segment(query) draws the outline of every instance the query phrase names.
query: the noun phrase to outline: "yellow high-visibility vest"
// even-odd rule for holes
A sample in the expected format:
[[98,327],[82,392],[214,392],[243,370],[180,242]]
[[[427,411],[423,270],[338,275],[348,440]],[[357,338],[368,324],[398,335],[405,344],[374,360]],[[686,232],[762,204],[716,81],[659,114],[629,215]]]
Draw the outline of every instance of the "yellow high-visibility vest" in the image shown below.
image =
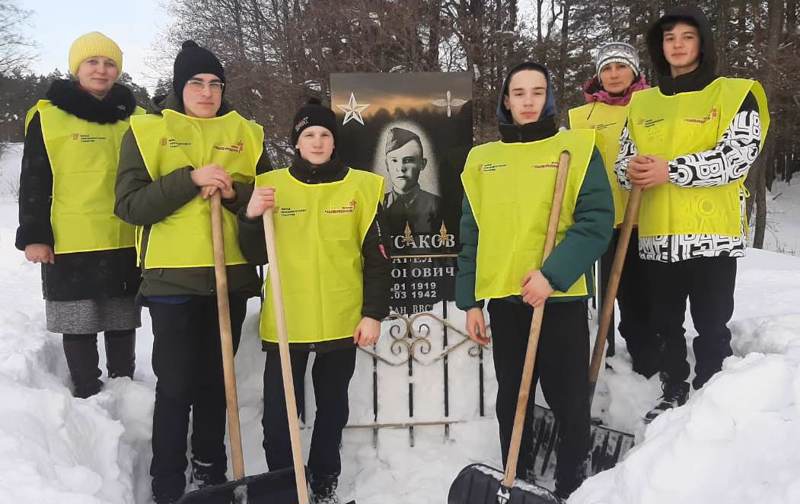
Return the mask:
[[[573,216],[579,193],[587,172],[595,144],[595,131],[588,129],[575,129],[559,132],[554,136],[540,141],[521,143],[492,142],[475,147],[470,152],[461,177],[467,197],[479,228],[475,292],[476,300],[498,298],[520,294],[522,279],[529,270],[541,267],[544,246],[560,154],[565,150],[570,152],[569,174],[561,210],[557,234],[557,243],[563,239],[567,230],[574,222]],[[583,275],[565,292],[554,292],[553,296],[582,296],[588,294],[587,276]]]
[[[274,213],[277,252],[282,285],[282,291],[289,341],[293,343],[310,343],[335,340],[352,336],[360,320],[363,301],[363,268],[362,245],[377,212],[378,205],[383,196],[383,177],[364,171],[350,169],[344,179],[330,183],[306,184],[291,176],[288,169],[280,169],[259,175],[256,180],[257,187],[276,187],[276,206]],[[260,334],[264,341],[277,342],[277,332],[270,280],[268,274],[265,285],[265,298],[260,320]]]
[[627,105],[610,105],[599,102],[593,102],[569,110],[570,128],[587,128],[596,130],[596,141],[597,147],[601,154],[613,197],[615,213],[615,227],[620,225],[623,221],[629,193],[619,184],[614,170],[615,162],[619,153],[620,137],[628,114]]
[[[199,168],[212,163],[220,165],[236,182],[253,183],[256,173],[256,166],[263,150],[264,131],[261,126],[244,118],[234,111],[221,116],[207,119],[192,117],[166,108],[161,115],[138,116],[132,119],[131,128],[149,174],[154,181],[178,169],[189,166]],[[151,226],[144,258],[144,269],[210,267],[214,265],[210,218],[210,204],[199,195],[161,221]],[[236,215],[223,208],[223,233],[226,265],[246,264],[238,243],[238,223]],[[137,256],[141,257],[141,231],[137,237]]]
[[[628,129],[640,155],[654,155],[669,161],[681,156],[713,149],[720,140],[748,94],[752,93],[758,103],[761,128],[761,143],[762,147],[770,123],[766,96],[759,82],[745,79],[719,78],[701,90],[665,96],[656,87],[633,94],[629,109]],[[708,187],[680,187],[669,182],[644,191],[639,216],[639,236],[653,236],[699,234],[712,234],[726,236],[739,236],[745,226],[740,208],[739,196],[744,189],[744,177],[725,185]],[[714,171],[715,166],[707,166],[708,171]]]
[[[54,252],[58,254],[120,249],[134,246],[134,228],[117,217],[114,213],[115,196],[114,191],[122,138],[129,127],[128,120],[120,120],[112,124],[98,124],[80,118],[62,110],[47,100],[41,100],[26,114],[25,131],[36,112],[40,115],[42,134],[53,178],[51,213],[50,217],[55,241]],[[143,114],[143,109],[137,108],[134,114]]]

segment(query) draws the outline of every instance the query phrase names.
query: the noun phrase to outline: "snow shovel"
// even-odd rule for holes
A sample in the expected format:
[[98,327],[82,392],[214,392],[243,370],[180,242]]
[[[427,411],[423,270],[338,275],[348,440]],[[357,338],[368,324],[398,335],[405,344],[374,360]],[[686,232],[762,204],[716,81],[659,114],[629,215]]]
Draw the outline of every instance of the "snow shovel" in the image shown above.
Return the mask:
[[[244,463],[240,427],[233,347],[224,246],[221,196],[218,190],[211,198],[211,217],[215,275],[223,367],[228,420],[228,427],[234,480],[221,484],[208,486],[186,494],[179,500],[177,504],[298,504],[298,495],[295,489],[294,472],[291,468],[245,477]],[[304,476],[301,463],[299,472]],[[306,504],[307,500],[299,502]]]
[[[452,483],[448,496],[448,504],[557,504],[562,502],[546,488],[523,481],[515,480],[523,429],[534,371],[534,366],[544,312],[544,306],[534,310],[529,333],[529,338],[510,443],[507,458],[505,472],[482,464],[473,464],[463,468]],[[554,247],[562,203],[566,185],[570,155],[565,150],[560,156],[542,260],[544,262]]]
[[[605,350],[607,337],[613,317],[615,302],[634,224],[637,220],[641,201],[642,191],[641,186],[634,186],[630,195],[613,260],[605,295],[602,306],[600,319],[589,370],[589,400],[591,405],[594,397],[597,382]],[[592,452],[592,466],[593,474],[612,467],[617,463],[620,457],[633,447],[635,439],[634,434],[622,432],[595,424],[592,434],[593,447]]]
[[[605,350],[606,339],[610,328],[615,301],[634,224],[637,220],[642,191],[641,187],[635,186],[631,192],[615,253],[601,310],[601,314],[589,371],[589,396],[590,404],[594,397],[595,390]],[[621,457],[635,445],[635,438],[633,434],[609,428],[595,423],[591,430],[592,453],[590,471],[592,475],[615,466]],[[558,443],[556,422],[553,413],[548,409],[537,405],[534,414],[534,457],[537,474],[544,476],[553,474],[555,467],[553,455]]]
[[308,504],[309,498],[300,437],[300,432],[288,340],[288,333],[283,302],[282,289],[278,263],[273,215],[273,209],[268,209],[263,216],[263,220],[267,250],[270,283],[275,311],[282,376],[287,413],[293,462],[298,500],[298,504]]
[[630,194],[614,257],[607,287],[601,310],[601,314],[590,366],[589,377],[589,399],[593,400],[594,394],[605,349],[606,342],[614,311],[614,305],[634,224],[637,219],[641,200],[642,190],[640,186],[634,186]]
[[[296,483],[296,495],[300,497],[294,501],[300,504],[308,504],[309,498],[303,459],[297,408],[296,404],[294,384],[292,377],[290,352],[282,292],[281,280],[278,265],[278,257],[273,216],[273,209],[268,209],[263,217],[269,269],[269,275],[275,313],[283,384],[286,403],[294,469],[292,474],[297,474]],[[355,501],[350,501],[345,504],[355,504]]]

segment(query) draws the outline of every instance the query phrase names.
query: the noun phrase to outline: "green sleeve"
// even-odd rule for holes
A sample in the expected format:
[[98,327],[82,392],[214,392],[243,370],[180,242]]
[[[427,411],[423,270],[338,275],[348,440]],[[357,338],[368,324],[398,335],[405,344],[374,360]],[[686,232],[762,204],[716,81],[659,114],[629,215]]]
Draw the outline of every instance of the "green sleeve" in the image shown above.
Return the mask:
[[465,311],[471,308],[483,306],[483,302],[475,300],[476,265],[478,238],[478,227],[466,194],[463,199],[459,233],[460,249],[457,260],[457,272],[455,285],[456,303],[458,308]]
[[126,222],[137,225],[151,225],[160,221],[173,213],[198,195],[199,189],[191,180],[191,167],[180,168],[157,180],[153,181],[147,169],[132,132],[128,129],[122,141],[115,191],[116,198],[115,207],[115,214]]
[[593,264],[606,250],[613,232],[614,216],[613,198],[599,151],[595,149],[579,193],[574,214],[574,224],[568,229],[564,238],[555,248],[540,270],[554,289],[564,292],[582,275],[590,271]]

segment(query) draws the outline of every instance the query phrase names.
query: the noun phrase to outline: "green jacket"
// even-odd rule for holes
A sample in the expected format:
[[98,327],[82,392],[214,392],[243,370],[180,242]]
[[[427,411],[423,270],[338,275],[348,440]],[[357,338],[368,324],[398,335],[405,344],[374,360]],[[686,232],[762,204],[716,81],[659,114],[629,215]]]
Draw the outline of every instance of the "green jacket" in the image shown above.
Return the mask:
[[[115,191],[116,195],[115,214],[126,222],[144,227],[142,242],[142,255],[146,249],[151,225],[162,220],[196,197],[200,190],[191,179],[191,171],[196,167],[186,166],[154,181],[147,170],[133,134],[130,130],[123,136]],[[155,268],[143,270],[139,294],[145,296],[202,295],[209,296],[215,294],[215,278],[213,268],[206,267],[190,268]],[[262,286],[254,265],[246,264],[227,267],[229,292],[250,297],[258,295]],[[231,200],[222,200],[225,210],[236,213],[247,204],[254,188],[251,184],[234,182],[236,197]],[[159,114],[164,108],[184,112],[183,105],[171,94],[166,97],[155,98],[153,103],[154,113]],[[271,169],[266,150],[257,163],[257,173],[262,173]],[[217,115],[223,115],[231,110],[224,102]]]
[[[594,293],[592,265],[606,250],[613,231],[614,209],[610,188],[600,153],[595,149],[579,193],[574,215],[574,224],[568,229],[564,238],[554,249],[540,269],[555,290],[565,291],[583,274],[587,275],[589,293],[585,296],[549,298],[547,302],[560,302],[573,301],[592,297]],[[470,205],[465,195],[462,205],[462,213],[459,236],[461,247],[457,260],[458,268],[456,279],[456,305],[463,310],[483,306],[483,302],[475,300],[475,272],[479,231]],[[503,300],[521,303],[521,296],[511,296]]]

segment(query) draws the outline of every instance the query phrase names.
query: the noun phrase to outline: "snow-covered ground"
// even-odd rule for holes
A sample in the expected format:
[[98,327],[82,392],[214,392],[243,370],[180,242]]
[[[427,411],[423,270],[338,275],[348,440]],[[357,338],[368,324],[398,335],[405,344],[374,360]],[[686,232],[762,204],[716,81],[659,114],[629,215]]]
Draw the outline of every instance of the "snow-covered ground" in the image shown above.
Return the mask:
[[[752,503],[789,504],[800,502],[800,258],[753,249],[739,265],[735,312],[732,323],[734,356],[726,361],[725,369],[702,390],[694,393],[687,405],[661,416],[645,430],[639,419],[656,401],[660,391],[656,377],[648,381],[631,372],[623,341],[617,338],[619,352],[601,378],[593,410],[611,426],[638,433],[639,444],[616,468],[589,479],[570,500],[570,504]],[[0,161],[0,428],[0,502],[150,504],[148,466],[154,378],[150,364],[152,335],[146,309],[137,342],[136,378],[111,380],[99,395],[86,400],[72,398],[59,336],[46,332],[38,267],[27,263],[13,245],[17,218],[15,185],[22,146],[12,144]],[[486,354],[486,418],[478,416],[476,358],[466,353],[466,345],[449,356],[451,419],[463,421],[452,424],[447,438],[441,426],[415,428],[415,446],[410,448],[408,429],[380,429],[375,446],[372,429],[354,428],[344,431],[341,494],[362,504],[445,503],[449,484],[462,467],[477,460],[501,467],[494,410],[490,356]],[[261,375],[264,363],[257,337],[258,300],[251,301],[236,362],[247,474],[266,472],[261,443]],[[776,184],[769,218],[783,251],[800,251],[800,224],[794,222],[795,210],[800,209],[800,188]],[[380,365],[380,422],[400,422],[407,418],[408,367]],[[415,419],[435,421],[443,418],[441,366],[418,366],[414,368]],[[361,353],[351,389],[351,424],[372,422],[372,359]],[[390,336],[383,337],[381,354],[394,359],[388,348]],[[463,323],[460,311],[449,309],[456,325]],[[687,339],[695,337],[687,314]],[[311,433],[306,428],[302,433],[306,447]]]

